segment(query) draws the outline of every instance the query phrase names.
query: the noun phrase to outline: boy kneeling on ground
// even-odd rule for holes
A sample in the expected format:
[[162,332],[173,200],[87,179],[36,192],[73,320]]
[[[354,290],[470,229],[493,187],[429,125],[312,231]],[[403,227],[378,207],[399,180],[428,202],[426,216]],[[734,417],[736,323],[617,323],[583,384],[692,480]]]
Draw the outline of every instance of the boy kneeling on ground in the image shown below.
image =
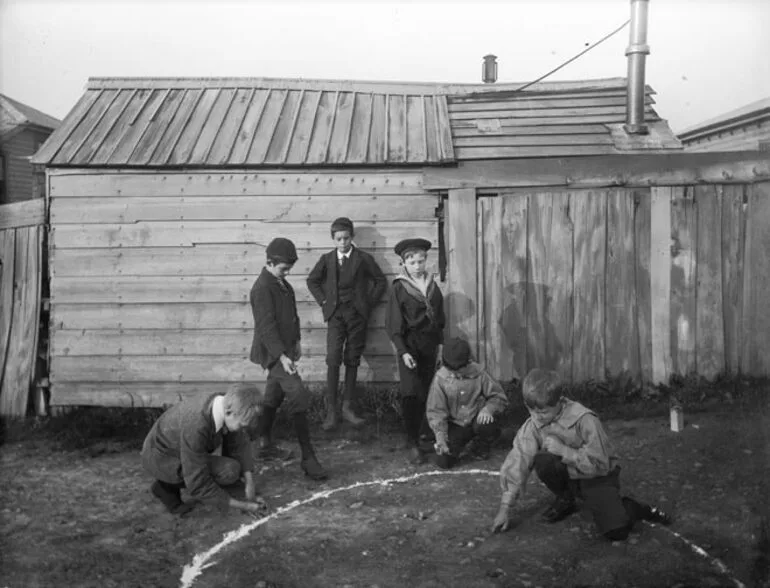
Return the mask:
[[[143,468],[157,480],[151,485],[151,491],[171,513],[183,516],[191,510],[196,500],[216,504],[223,512],[229,507],[256,513],[266,510],[265,502],[256,495],[256,487],[252,470],[254,465],[250,438],[246,431],[254,422],[262,410],[261,403],[262,395],[256,387],[248,385],[237,385],[225,394],[201,395],[186,399],[165,411],[155,423],[145,440],[141,454]],[[237,484],[242,474],[245,481],[245,501],[232,498],[222,487]],[[181,500],[180,491],[186,486],[193,501],[185,503]],[[222,456],[213,455],[221,443]]]
[[506,409],[508,402],[502,387],[477,363],[473,362],[468,342],[460,338],[454,338],[444,345],[442,356],[442,367],[437,371],[430,387],[426,408],[427,419],[435,435],[436,465],[443,469],[451,468],[457,461],[462,451],[471,441],[475,441],[475,456],[481,459],[487,459],[492,444],[500,434],[500,424],[495,418]]
[[523,493],[530,470],[534,469],[541,480],[556,496],[555,502],[543,513],[544,522],[557,523],[577,511],[576,499],[582,499],[584,506],[589,510],[600,533],[611,541],[625,540],[636,521],[645,520],[666,525],[671,523],[670,516],[658,509],[625,496],[621,498],[619,490],[619,467],[612,453],[609,440],[598,417],[582,404],[561,396],[562,387],[558,374],[550,370],[534,369],[524,379],[522,390],[524,402],[531,416],[518,431],[511,450],[501,468],[500,477],[502,492],[501,505],[493,523],[493,533],[509,529],[509,509],[514,500]]

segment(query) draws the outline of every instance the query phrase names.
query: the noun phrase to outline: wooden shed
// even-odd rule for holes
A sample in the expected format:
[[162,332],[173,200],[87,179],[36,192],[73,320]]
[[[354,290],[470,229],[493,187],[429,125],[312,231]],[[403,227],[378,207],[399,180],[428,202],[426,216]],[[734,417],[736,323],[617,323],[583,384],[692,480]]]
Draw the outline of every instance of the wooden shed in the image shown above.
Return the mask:
[[724,152],[731,151],[770,151],[770,98],[765,98],[699,123],[680,132],[679,137],[687,151],[697,152],[712,151]]
[[[371,251],[389,277],[399,269],[392,247],[402,237],[420,235],[432,240],[438,252],[430,258],[442,281],[450,312],[450,330],[471,337],[479,357],[499,379],[506,379],[537,365],[554,367],[577,381],[626,372],[638,379],[652,379],[658,351],[671,367],[671,330],[667,349],[652,349],[660,318],[654,311],[665,286],[658,282],[656,248],[679,221],[694,229],[693,194],[666,186],[670,215],[666,226],[656,186],[679,142],[652,108],[652,91],[646,90],[648,135],[628,135],[624,130],[626,88],[624,79],[539,84],[518,92],[519,85],[466,85],[251,79],[91,79],[85,93],[35,159],[46,166],[50,212],[51,404],[162,405],[185,395],[223,388],[235,381],[264,381],[265,373],[247,360],[252,324],[247,292],[264,262],[264,247],[275,235],[296,241],[300,257],[291,278],[298,295],[305,356],[299,370],[307,381],[324,380],[325,324],[305,285],[305,277],[321,253],[332,248],[328,230],[331,219],[345,214],[356,222],[356,244]],[[381,307],[374,314],[360,378],[370,382],[395,382],[398,374]],[[702,321],[691,271],[684,282],[691,299],[666,292],[672,309]],[[680,245],[694,265],[696,247],[712,255],[713,240],[694,241],[693,233],[682,234]],[[729,192],[718,207],[742,212],[743,194]],[[768,171],[755,163],[752,182]],[[736,179],[752,168],[739,161]]]

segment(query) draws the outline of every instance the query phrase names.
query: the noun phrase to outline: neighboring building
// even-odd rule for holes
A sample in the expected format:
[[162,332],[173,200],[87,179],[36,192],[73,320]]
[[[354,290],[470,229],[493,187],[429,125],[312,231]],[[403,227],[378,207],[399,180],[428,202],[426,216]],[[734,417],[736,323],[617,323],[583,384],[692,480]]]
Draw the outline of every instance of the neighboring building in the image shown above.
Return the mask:
[[[490,203],[491,193],[477,200],[470,189],[467,211],[452,213],[453,192],[425,187],[425,174],[448,170],[463,176],[465,169],[513,164],[522,170],[516,186],[535,186],[529,196],[531,267],[533,283],[555,276],[572,289],[572,215],[575,219],[575,267],[584,262],[590,270],[575,272],[575,299],[583,301],[584,281],[604,285],[604,237],[606,224],[620,227],[608,237],[609,247],[627,248],[628,227],[650,221],[649,189],[636,194],[626,190],[574,191],[557,202],[555,188],[536,188],[546,181],[566,189],[591,179],[598,162],[613,166],[682,150],[680,142],[652,108],[652,90],[643,94],[648,135],[628,135],[622,126],[626,117],[626,80],[619,79],[540,83],[519,92],[519,84],[443,84],[230,78],[196,79],[91,79],[84,95],[32,161],[46,167],[50,215],[51,293],[51,404],[160,405],[190,394],[225,389],[232,381],[265,381],[263,370],[247,361],[253,323],[247,294],[264,261],[265,246],[277,235],[295,240],[300,256],[290,278],[296,289],[303,336],[302,376],[308,381],[324,380],[326,333],[321,312],[306,290],[305,278],[321,253],[332,248],[328,225],[336,216],[349,216],[356,223],[356,244],[372,252],[390,280],[400,269],[392,247],[403,237],[423,236],[435,243],[430,258],[434,270],[446,275],[447,304],[459,328],[475,341],[477,329],[499,329],[505,316],[525,330],[503,341],[490,330],[485,336],[506,348],[496,358],[483,358],[503,380],[528,367],[554,361],[565,369],[573,363],[572,331],[544,330],[550,312],[571,313],[571,306],[542,288],[533,291],[526,321],[506,296],[520,285],[512,282],[514,271],[498,272],[487,293],[477,288],[476,238],[477,217],[498,231],[486,241],[485,255],[498,255],[520,241],[527,247],[526,232],[503,230],[521,220],[521,212],[499,207],[504,202],[520,203],[517,193]],[[396,358],[384,327],[384,307],[373,312],[368,345],[360,374],[363,382],[396,382],[398,377]],[[524,362],[521,349],[530,339],[549,348]],[[600,356],[589,376],[599,379],[616,369]],[[555,265],[550,275],[543,251],[553,249],[569,268]],[[614,250],[606,257],[623,272],[630,257]],[[590,326],[604,337],[604,310],[598,308],[599,323]],[[576,314],[576,335],[596,340],[580,329],[587,322]],[[550,231],[552,195],[554,222],[567,232]],[[492,175],[469,171],[468,183]],[[612,299],[610,311],[632,306]],[[624,185],[615,173],[611,186]],[[640,378],[640,367],[625,368]],[[579,171],[561,172],[561,163]],[[543,165],[558,167],[540,174]],[[473,246],[456,245],[469,238]]]
[[[35,109],[0,94],[0,204],[22,201],[44,196],[43,191],[39,185],[36,192],[35,173],[29,159],[59,125],[60,121]],[[42,179],[44,174],[38,173],[37,178]]]
[[770,151],[770,98],[765,98],[693,126],[681,132],[679,137],[687,151]]

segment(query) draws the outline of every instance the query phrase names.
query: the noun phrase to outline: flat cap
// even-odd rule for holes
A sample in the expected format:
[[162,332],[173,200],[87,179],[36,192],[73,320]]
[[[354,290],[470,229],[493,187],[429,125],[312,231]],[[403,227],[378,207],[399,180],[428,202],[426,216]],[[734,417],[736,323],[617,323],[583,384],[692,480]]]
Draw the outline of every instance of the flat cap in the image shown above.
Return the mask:
[[266,257],[285,263],[295,263],[298,258],[295,245],[292,241],[286,238],[279,237],[272,240],[268,245],[266,251]]
[[397,255],[402,256],[405,251],[415,249],[427,251],[431,248],[431,242],[422,238],[411,238],[409,239],[405,239],[399,242],[395,245],[394,250]]
[[465,339],[457,337],[451,339],[444,345],[442,353],[442,361],[445,366],[453,370],[460,369],[469,363],[471,359],[471,352],[469,344]]

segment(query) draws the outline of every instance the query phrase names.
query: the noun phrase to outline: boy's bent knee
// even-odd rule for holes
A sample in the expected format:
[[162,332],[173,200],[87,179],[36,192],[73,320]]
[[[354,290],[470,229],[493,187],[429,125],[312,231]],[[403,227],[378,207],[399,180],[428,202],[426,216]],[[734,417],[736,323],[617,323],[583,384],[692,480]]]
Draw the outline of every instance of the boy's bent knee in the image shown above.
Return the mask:
[[241,467],[239,462],[233,459],[227,458],[219,458],[213,470],[213,476],[216,483],[221,486],[228,486],[236,483],[240,479],[241,471]]

